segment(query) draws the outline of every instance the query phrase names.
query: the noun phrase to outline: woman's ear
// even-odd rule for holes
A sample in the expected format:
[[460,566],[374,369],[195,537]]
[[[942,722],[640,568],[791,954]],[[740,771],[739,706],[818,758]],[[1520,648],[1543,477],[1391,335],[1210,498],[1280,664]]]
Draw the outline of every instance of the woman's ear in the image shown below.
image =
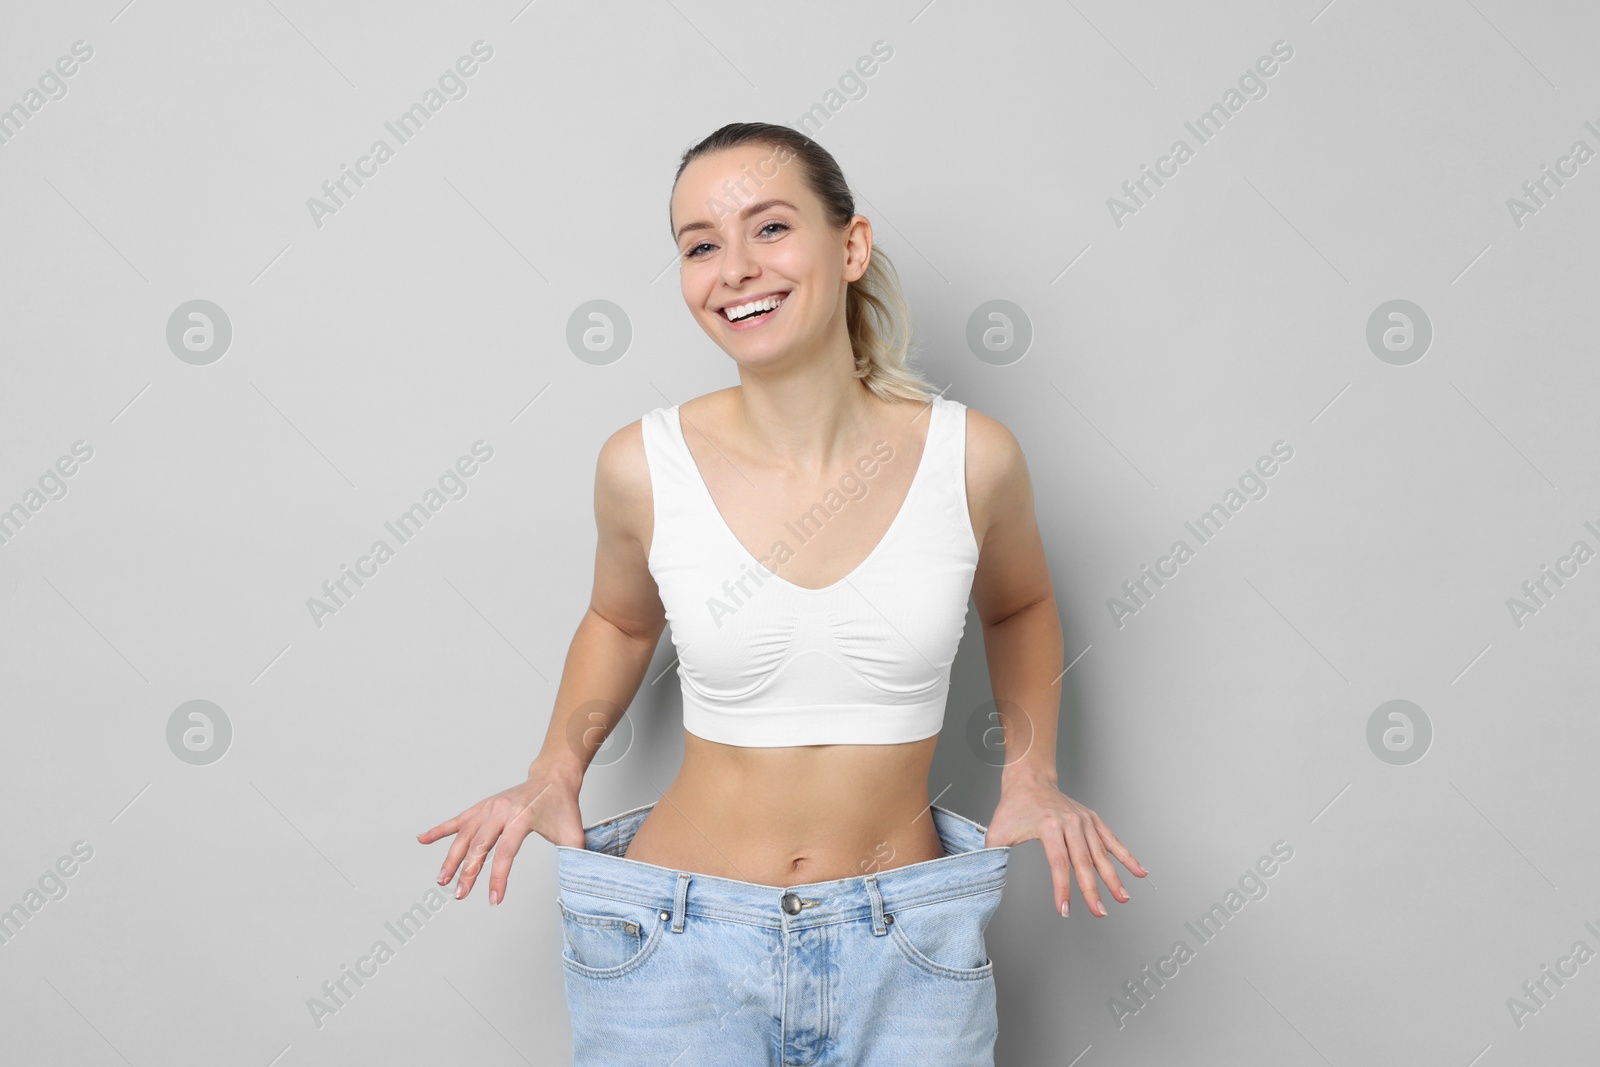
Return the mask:
[[863,216],[857,215],[852,217],[846,229],[845,238],[845,262],[843,277],[846,282],[852,282],[860,279],[865,273],[870,262],[872,239],[872,230],[870,222]]

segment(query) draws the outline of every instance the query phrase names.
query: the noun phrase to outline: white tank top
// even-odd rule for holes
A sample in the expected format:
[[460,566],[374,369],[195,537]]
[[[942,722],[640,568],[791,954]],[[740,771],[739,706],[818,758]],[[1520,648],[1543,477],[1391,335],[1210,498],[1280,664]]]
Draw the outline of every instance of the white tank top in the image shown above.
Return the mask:
[[[926,442],[907,496],[883,538],[851,573],[826,588],[797,587],[768,570],[742,546],[720,514],[684,440],[678,406],[653,409],[641,421],[652,489],[655,524],[646,563],[658,586],[677,652],[685,729],[709,741],[747,747],[903,743],[936,735],[942,727],[953,662],[963,630],[979,550],[969,516],[965,479],[966,408],[962,403],[934,396]],[[850,509],[850,495],[870,490],[884,452],[858,461],[856,482],[826,493],[817,506],[787,522],[785,536],[767,556],[778,568],[831,518]]]

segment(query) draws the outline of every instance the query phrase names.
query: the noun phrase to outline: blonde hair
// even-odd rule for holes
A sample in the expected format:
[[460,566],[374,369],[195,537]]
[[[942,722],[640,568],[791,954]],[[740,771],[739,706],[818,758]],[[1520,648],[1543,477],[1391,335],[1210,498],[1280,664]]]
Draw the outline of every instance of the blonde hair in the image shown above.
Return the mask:
[[[882,399],[896,397],[927,402],[938,391],[908,364],[911,341],[910,311],[891,260],[879,247],[873,247],[863,277],[848,283],[846,302],[847,329],[854,356],[854,375]],[[841,231],[856,213],[854,198],[834,157],[814,140],[790,127],[766,123],[736,123],[723,126],[684,153],[674,179],[674,186],[688,164],[700,155],[746,144],[759,144],[790,153],[809,189],[819,198],[828,223]]]

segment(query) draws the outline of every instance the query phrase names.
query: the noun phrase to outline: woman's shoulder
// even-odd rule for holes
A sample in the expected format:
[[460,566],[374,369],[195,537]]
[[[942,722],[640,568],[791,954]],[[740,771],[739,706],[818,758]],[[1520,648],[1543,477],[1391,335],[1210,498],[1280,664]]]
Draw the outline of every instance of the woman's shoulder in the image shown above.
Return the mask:
[[601,445],[596,461],[594,479],[594,503],[597,519],[603,525],[609,522],[643,539],[648,539],[653,500],[650,469],[645,443],[645,421],[657,415],[655,410],[612,432]]
[[985,412],[937,393],[930,393],[926,402],[898,396],[891,402],[909,412],[928,404],[946,404],[965,418],[966,467],[969,483],[975,486],[991,485],[996,482],[1015,479],[1020,472],[1025,478],[1025,462],[1019,442],[1005,425]]
[[966,418],[966,439],[969,471],[998,475],[1024,462],[1021,446],[1012,432],[1001,421],[969,405],[964,405]]
[[595,506],[623,520],[630,528],[643,529],[648,526],[653,504],[650,468],[645,443],[645,422],[675,407],[689,408],[691,418],[698,418],[707,411],[714,411],[732,390],[722,389],[673,404],[660,405],[634,421],[614,431],[602,444],[597,458],[595,474]]
[[966,406],[966,473],[968,492],[975,528],[983,530],[995,515],[1007,511],[1011,502],[1032,498],[1025,456],[1015,436],[1001,421],[971,406]]

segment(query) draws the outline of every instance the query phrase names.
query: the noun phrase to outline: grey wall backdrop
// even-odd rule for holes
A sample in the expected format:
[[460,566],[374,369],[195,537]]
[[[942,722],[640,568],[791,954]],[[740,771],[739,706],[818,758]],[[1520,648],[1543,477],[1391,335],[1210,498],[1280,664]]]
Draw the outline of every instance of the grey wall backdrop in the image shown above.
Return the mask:
[[[837,155],[913,301],[923,371],[951,396],[1006,423],[1026,448],[1068,645],[1059,761],[1064,791],[1101,812],[1152,871],[1106,919],[1055,916],[1039,843],[1020,846],[989,940],[999,987],[1003,1065],[1292,1064],[1510,1065],[1591,1063],[1600,1034],[1600,863],[1593,848],[1600,525],[1592,311],[1600,211],[1600,15],[1577,1],[833,4],[208,2],[110,2],[7,5],[0,43],[0,446],[4,851],[0,858],[0,1060],[80,1064],[561,1063],[569,1054],[551,846],[529,839],[501,907],[429,895],[447,844],[419,847],[413,835],[522,777],[542,737],[568,643],[590,596],[594,457],[606,436],[652,409],[735,383],[732,364],[693,323],[680,298],[665,206],[679,153],[724,122],[760,119],[803,127]],[[677,770],[682,736],[669,640],[582,795],[586,823],[656,798]],[[994,812],[1000,775],[963,733],[989,697],[977,619],[970,617],[930,791],[982,823]],[[325,591],[382,539],[394,553],[336,601]],[[430,517],[404,541],[388,526],[418,503]]]

